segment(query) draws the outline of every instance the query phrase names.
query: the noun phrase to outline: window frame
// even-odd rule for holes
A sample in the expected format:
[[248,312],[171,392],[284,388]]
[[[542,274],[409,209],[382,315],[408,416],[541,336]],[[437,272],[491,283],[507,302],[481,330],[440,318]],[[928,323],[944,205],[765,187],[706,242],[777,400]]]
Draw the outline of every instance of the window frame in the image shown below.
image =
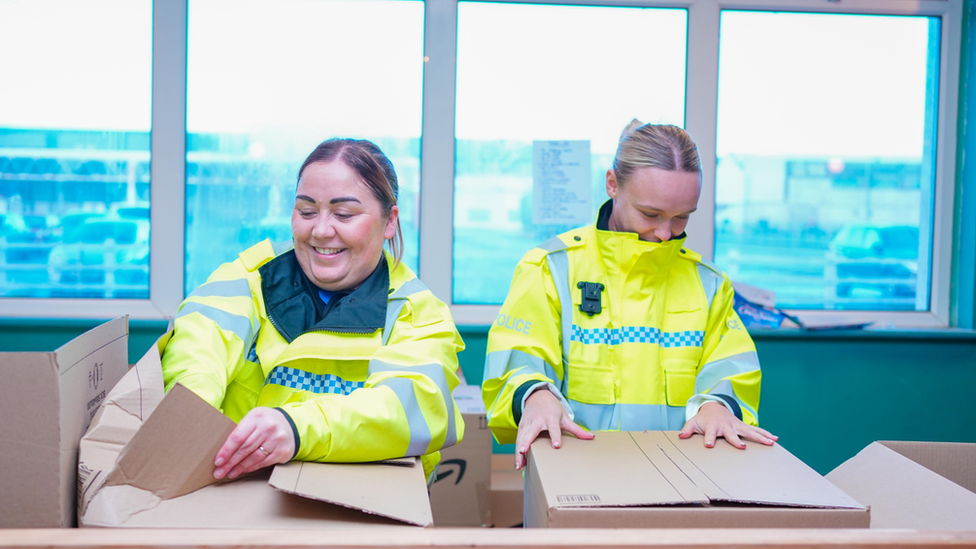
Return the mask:
[[[952,318],[961,313],[972,315],[972,307],[959,307],[952,312],[952,275],[973,274],[976,265],[953,265],[955,196],[957,191],[956,162],[963,10],[963,0],[846,0],[842,2],[815,0],[496,0],[500,3],[683,8],[688,10],[688,37],[685,115],[687,131],[695,138],[702,156],[703,184],[698,213],[688,222],[689,246],[708,258],[713,256],[714,233],[716,142],[720,11],[745,10],[856,14],[937,16],[942,19],[935,169],[930,310],[923,312],[853,311],[802,311],[804,317],[819,322],[874,322],[910,327],[943,327],[972,324],[972,319]],[[153,3],[153,66],[151,160],[150,298],[145,300],[0,298],[6,317],[108,318],[127,314],[134,319],[165,319],[174,317],[184,296],[187,21],[188,0]],[[449,304],[458,325],[490,325],[498,315],[499,305],[456,305],[452,303],[453,225],[455,145],[454,138],[457,13],[458,0],[426,0],[424,20],[424,79],[421,147],[420,234],[419,274],[434,294]],[[974,262],[971,254],[959,254],[963,261]]]

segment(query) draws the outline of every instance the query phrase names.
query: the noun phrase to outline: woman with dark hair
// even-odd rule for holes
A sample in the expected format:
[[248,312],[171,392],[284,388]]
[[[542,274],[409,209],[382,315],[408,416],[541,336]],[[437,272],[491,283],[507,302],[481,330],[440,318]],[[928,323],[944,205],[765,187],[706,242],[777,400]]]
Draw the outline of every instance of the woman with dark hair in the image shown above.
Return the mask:
[[[439,457],[439,450],[457,443],[463,435],[463,421],[451,395],[458,382],[456,353],[464,348],[447,306],[436,298],[401,260],[403,242],[398,219],[396,174],[390,161],[375,144],[365,140],[333,139],[320,144],[301,165],[292,218],[293,245],[280,251],[268,240],[243,251],[235,261],[222,265],[182,303],[174,322],[174,332],[161,357],[167,390],[180,382],[238,423],[216,456],[214,476],[231,477],[290,460],[333,462],[361,462],[420,455],[429,480]],[[392,253],[383,251],[388,241]]]
[[744,438],[771,446],[777,438],[757,425],[761,371],[753,342],[733,309],[733,290],[727,275],[684,245],[688,218],[696,211],[701,189],[701,166],[697,147],[685,131],[673,125],[642,124],[635,120],[622,133],[612,168],[606,174],[607,201],[601,208],[596,222],[552,238],[526,254],[516,268],[510,291],[489,334],[483,389],[491,429],[500,443],[516,443],[515,467],[522,467],[530,444],[543,430],[549,433],[553,447],[559,448],[562,430],[582,439],[592,439],[594,431],[680,430],[681,439],[702,433],[705,446],[712,447],[720,436],[737,448],[745,448]]

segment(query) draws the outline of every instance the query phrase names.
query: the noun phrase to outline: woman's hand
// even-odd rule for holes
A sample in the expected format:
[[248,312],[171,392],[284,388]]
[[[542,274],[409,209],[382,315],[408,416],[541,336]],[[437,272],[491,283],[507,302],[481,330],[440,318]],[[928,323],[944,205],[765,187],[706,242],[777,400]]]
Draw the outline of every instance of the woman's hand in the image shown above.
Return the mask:
[[687,422],[679,434],[679,438],[686,439],[697,433],[704,435],[704,445],[709,448],[713,447],[718,436],[724,437],[728,443],[739,449],[746,449],[745,444],[740,437],[767,445],[771,445],[779,438],[763,429],[745,424],[734,415],[723,404],[716,402],[707,402],[700,407],[698,413]]
[[543,388],[532,392],[526,400],[522,416],[519,424],[516,442],[515,469],[519,469],[525,465],[525,455],[529,447],[542,431],[549,431],[552,447],[558,449],[561,445],[561,431],[564,430],[580,439],[589,440],[595,436],[573,422],[558,399],[547,389]]
[[242,474],[280,463],[288,462],[295,453],[295,441],[291,425],[280,410],[266,407],[257,407],[249,411],[228,437],[215,458],[214,478],[220,479],[226,476],[232,479]]

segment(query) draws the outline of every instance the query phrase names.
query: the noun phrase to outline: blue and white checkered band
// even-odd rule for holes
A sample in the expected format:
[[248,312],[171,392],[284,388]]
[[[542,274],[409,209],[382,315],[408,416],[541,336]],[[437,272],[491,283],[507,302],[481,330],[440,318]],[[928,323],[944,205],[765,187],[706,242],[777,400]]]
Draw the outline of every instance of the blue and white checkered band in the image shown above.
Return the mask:
[[364,382],[347,381],[333,374],[314,374],[297,369],[277,365],[270,373],[265,384],[275,384],[296,389],[322,394],[334,394],[347,395],[360,388],[364,387]]
[[648,327],[624,327],[617,329],[599,328],[585,329],[574,324],[572,340],[585,344],[595,344],[618,345],[622,343],[644,343],[657,344],[662,347],[702,347],[705,333],[702,331],[662,332],[658,328]]

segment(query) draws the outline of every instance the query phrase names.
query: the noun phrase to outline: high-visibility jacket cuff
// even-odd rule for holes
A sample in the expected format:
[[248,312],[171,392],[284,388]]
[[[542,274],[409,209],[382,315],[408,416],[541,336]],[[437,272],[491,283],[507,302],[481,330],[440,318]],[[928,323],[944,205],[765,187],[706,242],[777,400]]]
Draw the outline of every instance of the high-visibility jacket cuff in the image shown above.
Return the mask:
[[685,422],[690,421],[698,412],[701,406],[709,402],[716,402],[721,404],[725,407],[738,418],[742,420],[741,409],[736,401],[734,410],[724,395],[698,394],[693,396],[687,401],[686,408],[686,415]]
[[530,395],[539,389],[546,388],[559,400],[570,419],[575,421],[575,415],[568,402],[558,389],[550,382],[544,381],[532,380],[524,383],[517,388],[513,396],[513,418],[516,426],[519,424],[525,404],[525,402]]
[[297,455],[301,446],[301,442],[299,434],[296,425],[293,420],[290,416],[284,409],[275,407],[274,409],[280,411],[284,416],[288,422],[291,427],[293,433],[294,439],[294,444],[295,450],[289,461],[295,458]]

